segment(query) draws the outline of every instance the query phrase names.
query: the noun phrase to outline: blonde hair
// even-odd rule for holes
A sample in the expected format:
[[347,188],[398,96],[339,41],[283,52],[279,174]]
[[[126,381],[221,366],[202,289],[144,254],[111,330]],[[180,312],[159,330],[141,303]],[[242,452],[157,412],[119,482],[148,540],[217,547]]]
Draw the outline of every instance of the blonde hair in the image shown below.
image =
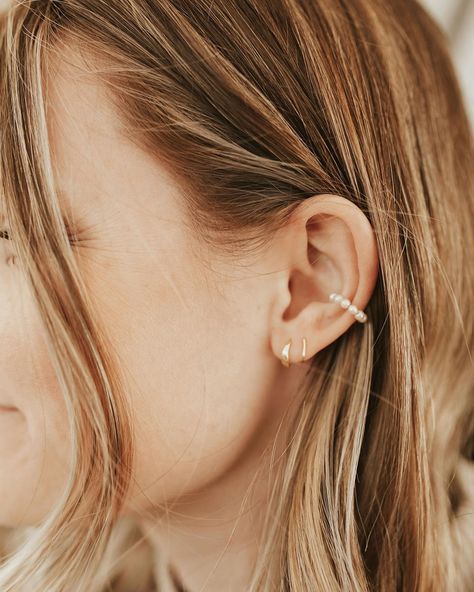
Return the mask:
[[97,75],[123,118],[125,132],[167,166],[181,186],[193,231],[224,255],[261,249],[304,198],[321,193],[340,194],[356,203],[372,222],[380,259],[379,280],[367,309],[369,323],[355,323],[343,336],[315,356],[301,391],[301,404],[290,426],[287,454],[275,463],[275,484],[251,591],[349,590],[354,591],[467,590],[472,583],[461,516],[465,495],[457,471],[472,425],[473,408],[474,268],[473,146],[471,132],[443,34],[417,2],[404,0],[284,0],[280,1],[202,0],[27,1],[16,4],[1,18],[0,169],[2,197],[19,259],[40,312],[68,409],[74,456],[69,485],[56,509],[39,528],[30,528],[20,544],[4,547],[8,555],[0,569],[0,590],[94,591],[142,589],[146,582],[123,585],[132,562],[116,540],[123,523],[118,517],[132,475],[133,439],[123,382],[105,336],[100,332],[60,212],[49,152],[45,103],[47,61],[62,39],[93,57]]

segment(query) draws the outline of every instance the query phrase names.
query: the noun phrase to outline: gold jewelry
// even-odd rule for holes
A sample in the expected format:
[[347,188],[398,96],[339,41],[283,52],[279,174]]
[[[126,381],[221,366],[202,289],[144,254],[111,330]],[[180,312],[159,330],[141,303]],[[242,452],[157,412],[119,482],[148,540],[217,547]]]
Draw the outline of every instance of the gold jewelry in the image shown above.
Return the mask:
[[291,345],[292,342],[291,337],[290,339],[285,345],[282,350],[281,355],[281,360],[282,364],[286,367],[290,367],[289,356],[289,352]]
[[302,340],[303,344],[302,349],[302,361],[305,361],[306,359],[306,338],[303,337]]
[[[281,358],[281,362],[285,367],[289,367],[291,363],[289,360],[289,355],[290,349],[292,342],[291,337],[282,349]],[[302,344],[302,358],[301,362],[306,361],[307,343],[305,336],[302,339],[303,346]]]

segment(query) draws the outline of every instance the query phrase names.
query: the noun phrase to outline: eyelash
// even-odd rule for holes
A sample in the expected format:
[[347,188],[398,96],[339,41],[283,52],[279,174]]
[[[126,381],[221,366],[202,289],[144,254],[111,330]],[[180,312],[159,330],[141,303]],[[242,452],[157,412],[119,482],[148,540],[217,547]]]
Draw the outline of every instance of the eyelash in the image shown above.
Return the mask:
[[[67,229],[67,233],[70,244],[73,245],[78,243],[78,240],[76,235]],[[11,240],[11,236],[8,230],[0,230],[0,239]]]

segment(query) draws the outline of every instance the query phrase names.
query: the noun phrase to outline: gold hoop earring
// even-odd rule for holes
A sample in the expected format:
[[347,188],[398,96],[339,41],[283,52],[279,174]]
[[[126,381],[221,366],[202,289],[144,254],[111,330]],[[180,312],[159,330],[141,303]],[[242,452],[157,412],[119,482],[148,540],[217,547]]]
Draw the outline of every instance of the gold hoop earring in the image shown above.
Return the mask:
[[292,341],[291,338],[290,339],[285,345],[282,349],[281,356],[281,362],[285,367],[289,367],[290,365],[289,357],[289,353]]
[[[290,364],[289,357],[290,349],[292,342],[291,338],[285,345],[282,349],[281,358],[281,362],[285,367],[289,367],[291,363]],[[307,345],[306,338],[302,337],[302,358],[301,362],[306,361]]]

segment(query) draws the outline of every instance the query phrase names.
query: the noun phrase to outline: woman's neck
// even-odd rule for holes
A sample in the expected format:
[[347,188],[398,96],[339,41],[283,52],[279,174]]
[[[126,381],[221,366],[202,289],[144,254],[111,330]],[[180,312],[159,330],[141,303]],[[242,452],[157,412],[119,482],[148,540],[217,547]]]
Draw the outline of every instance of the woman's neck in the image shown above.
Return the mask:
[[276,437],[283,414],[291,402],[295,387],[294,381],[289,380],[281,385],[278,393],[274,392],[275,403],[272,407],[272,416],[267,416],[263,425],[255,432],[253,440],[249,443],[245,454],[241,455],[237,463],[204,489],[188,494],[169,507],[169,511],[154,519],[140,519],[143,529],[154,549],[156,560],[156,571],[162,571],[164,565],[171,564],[182,581],[186,591],[192,592],[204,589],[208,592],[241,592],[248,589],[258,554],[260,537],[271,491],[273,487],[276,468],[270,471],[270,464],[283,455],[285,444],[284,430]]

